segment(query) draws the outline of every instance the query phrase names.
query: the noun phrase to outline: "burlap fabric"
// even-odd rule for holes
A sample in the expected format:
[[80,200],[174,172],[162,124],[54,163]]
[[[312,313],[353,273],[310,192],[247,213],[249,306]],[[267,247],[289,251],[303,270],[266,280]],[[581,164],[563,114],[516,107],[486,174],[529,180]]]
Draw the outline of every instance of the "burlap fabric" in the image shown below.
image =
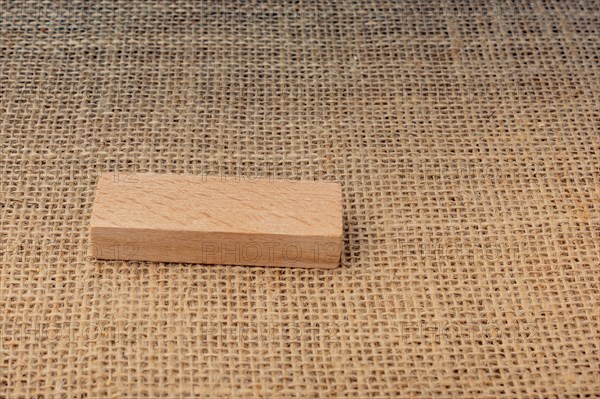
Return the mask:
[[[463,3],[322,0],[315,2],[1,2],[0,86],[2,265],[0,269],[0,397],[180,397],[196,395],[212,397],[598,397],[600,393],[600,267],[599,2]],[[340,181],[344,192],[345,246],[340,268],[333,271],[97,261],[87,255],[89,218],[98,174],[110,171],[123,179],[142,171]]]

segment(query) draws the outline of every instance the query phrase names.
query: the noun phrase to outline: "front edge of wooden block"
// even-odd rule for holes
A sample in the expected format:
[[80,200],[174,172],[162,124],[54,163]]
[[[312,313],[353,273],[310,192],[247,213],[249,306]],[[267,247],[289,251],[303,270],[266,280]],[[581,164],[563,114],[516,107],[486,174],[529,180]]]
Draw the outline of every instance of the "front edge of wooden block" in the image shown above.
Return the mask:
[[92,255],[98,259],[117,260],[130,260],[187,263],[243,265],[250,266],[296,267],[305,268],[335,268],[339,266],[342,247],[342,237],[322,237],[256,236],[240,234],[234,234],[146,230],[133,232],[124,229],[92,226],[91,231]]

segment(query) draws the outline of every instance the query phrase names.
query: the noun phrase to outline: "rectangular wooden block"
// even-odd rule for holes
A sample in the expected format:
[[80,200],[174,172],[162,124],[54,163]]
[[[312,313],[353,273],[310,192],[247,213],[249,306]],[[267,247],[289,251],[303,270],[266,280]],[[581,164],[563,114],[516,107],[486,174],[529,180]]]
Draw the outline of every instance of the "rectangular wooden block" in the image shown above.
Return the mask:
[[126,178],[108,172],[99,178],[91,219],[91,231],[92,255],[100,259],[139,260],[170,262],[323,268],[333,268],[339,265],[343,235],[341,186],[337,183],[290,181],[267,179],[246,179],[238,177],[144,174],[135,174]]

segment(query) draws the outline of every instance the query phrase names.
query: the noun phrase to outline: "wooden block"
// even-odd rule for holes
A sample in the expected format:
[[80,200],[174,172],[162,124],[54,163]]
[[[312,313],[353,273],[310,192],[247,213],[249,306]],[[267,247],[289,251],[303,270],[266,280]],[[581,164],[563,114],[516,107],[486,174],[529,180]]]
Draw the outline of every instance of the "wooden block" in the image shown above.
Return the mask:
[[92,256],[102,259],[121,259],[194,263],[298,267],[315,268],[333,268],[339,265],[343,237],[341,187],[336,183],[293,181],[181,175],[135,174],[126,178],[108,173],[99,178],[91,219]]

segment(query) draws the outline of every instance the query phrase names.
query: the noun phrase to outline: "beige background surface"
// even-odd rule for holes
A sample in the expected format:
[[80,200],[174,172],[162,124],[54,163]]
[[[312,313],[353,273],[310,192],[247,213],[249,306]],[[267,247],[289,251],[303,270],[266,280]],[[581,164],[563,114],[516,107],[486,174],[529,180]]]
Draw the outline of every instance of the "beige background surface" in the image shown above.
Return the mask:
[[[232,396],[237,397],[598,397],[600,393],[600,265],[599,2],[465,2],[323,1],[275,2],[11,2],[0,2],[0,130],[1,138],[0,397]],[[96,261],[87,256],[89,218],[98,174],[118,170],[117,179],[128,179],[139,171],[250,176],[256,175],[308,180],[337,180],[344,186],[345,249],[340,269],[325,271]]]

